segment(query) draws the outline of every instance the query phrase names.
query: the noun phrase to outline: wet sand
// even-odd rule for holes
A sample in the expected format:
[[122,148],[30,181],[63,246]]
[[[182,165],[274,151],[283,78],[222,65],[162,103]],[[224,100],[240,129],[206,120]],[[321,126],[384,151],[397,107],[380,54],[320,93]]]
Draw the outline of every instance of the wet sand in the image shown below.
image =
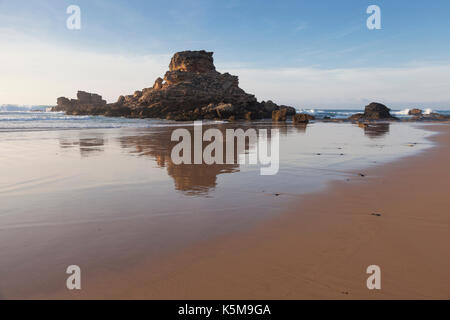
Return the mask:
[[[284,214],[265,221],[253,228],[196,244],[156,263],[149,260],[129,268],[126,272],[105,271],[81,292],[71,293],[64,291],[36,297],[41,298],[102,298],[125,299],[382,299],[450,299],[450,199],[449,195],[450,125],[438,125],[427,128],[441,133],[430,138],[437,145],[418,155],[364,171],[365,176],[331,183],[324,191],[301,196],[291,204]],[[381,269],[381,290],[368,290],[366,286],[366,267],[377,264]]]
[[[170,135],[174,128],[166,125],[142,128],[6,131],[0,135],[0,261],[0,299],[47,298],[277,298],[343,298],[366,294],[365,269],[370,263],[382,266],[383,293],[389,284],[390,263],[403,263],[414,254],[392,258],[379,254],[388,239],[393,243],[405,243],[403,253],[418,251],[395,233],[403,227],[415,234],[412,241],[427,231],[428,226],[437,221],[436,228],[447,227],[443,210],[433,213],[430,222],[418,213],[405,212],[403,207],[393,212],[386,201],[399,206],[408,205],[418,208],[413,201],[419,201],[423,208],[439,208],[444,188],[436,184],[448,182],[444,155],[433,156],[446,148],[431,149],[430,132],[423,130],[423,125],[403,124],[380,124],[360,127],[350,124],[312,123],[307,126],[266,122],[213,125],[222,130],[235,126],[280,129],[280,171],[275,176],[260,176],[260,166],[232,165],[174,165],[170,156]],[[82,289],[79,293],[66,289],[66,267],[75,264],[82,269]],[[430,255],[440,253],[439,244],[433,250],[426,248],[441,234],[434,230],[421,249]],[[412,181],[436,181],[433,186],[416,186],[421,198],[413,194],[408,179]],[[399,190],[382,190],[375,194],[381,179],[393,179],[388,186]],[[380,232],[380,248],[365,238],[371,235],[376,241]],[[440,257],[438,262],[428,262],[435,269],[445,265]],[[402,220],[416,222],[418,232],[409,224]],[[443,275],[442,286],[448,288],[447,276]],[[381,217],[370,215],[374,209],[381,212]],[[413,165],[422,158],[430,163]],[[404,169],[409,178],[398,177]],[[365,172],[368,176],[360,177],[357,172]],[[414,277],[406,268],[405,276]],[[443,161],[434,163],[437,156]]]

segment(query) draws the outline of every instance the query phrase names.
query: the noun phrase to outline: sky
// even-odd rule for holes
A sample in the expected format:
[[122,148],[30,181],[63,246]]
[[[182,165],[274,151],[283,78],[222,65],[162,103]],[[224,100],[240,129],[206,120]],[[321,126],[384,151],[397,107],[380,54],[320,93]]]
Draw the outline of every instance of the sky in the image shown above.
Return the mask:
[[[137,0],[69,0],[0,0],[0,104],[53,105],[59,96],[75,97],[77,89],[99,93],[110,102],[116,101],[119,96],[152,86],[155,79],[165,73],[173,53],[185,50],[202,50],[213,51],[217,71],[238,75],[243,89],[256,95],[259,100],[268,100],[301,108],[360,108],[372,101],[382,102],[394,108],[420,107],[441,110],[450,110],[450,0],[421,1],[343,0],[292,1],[288,0],[269,1],[259,0],[173,0],[169,1]],[[68,29],[66,23],[70,15],[66,11],[69,5],[80,6],[81,27],[78,31]],[[379,6],[381,14],[381,29],[369,30],[366,21],[372,15],[365,12],[370,4]]]

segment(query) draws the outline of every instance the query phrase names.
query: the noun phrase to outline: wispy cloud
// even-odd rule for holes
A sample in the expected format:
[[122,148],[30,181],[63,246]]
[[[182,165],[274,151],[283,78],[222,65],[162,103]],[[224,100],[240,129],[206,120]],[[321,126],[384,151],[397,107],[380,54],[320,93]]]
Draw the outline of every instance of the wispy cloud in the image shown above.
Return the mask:
[[57,96],[74,96],[78,89],[100,93],[109,101],[114,101],[122,94],[130,94],[139,89],[152,86],[154,80],[166,71],[170,55],[124,55],[93,52],[65,46],[34,42],[30,39],[26,41],[8,42],[3,40],[0,33],[0,60],[8,62],[0,64],[0,89],[0,103],[27,104],[55,104]]
[[[255,94],[261,99],[272,99],[279,103],[289,104],[300,107],[347,108],[361,107],[371,101],[378,101],[386,103],[393,107],[416,106],[439,108],[450,108],[450,92],[446,89],[450,88],[450,63],[436,65],[413,66],[394,68],[354,68],[332,69],[308,68],[262,69],[254,69],[236,68],[229,71],[240,76],[241,86],[246,90]],[[226,69],[225,65],[220,69]]]

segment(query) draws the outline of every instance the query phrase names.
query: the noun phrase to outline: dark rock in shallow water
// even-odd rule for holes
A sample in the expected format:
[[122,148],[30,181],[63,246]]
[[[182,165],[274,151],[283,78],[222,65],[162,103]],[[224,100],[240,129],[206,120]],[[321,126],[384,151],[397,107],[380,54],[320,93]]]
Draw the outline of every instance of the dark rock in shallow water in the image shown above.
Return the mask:
[[412,109],[408,111],[408,115],[419,116],[423,114],[423,111],[420,109],[415,108],[413,109]]
[[292,116],[296,114],[296,109],[293,107],[282,105],[280,105],[279,108],[279,110],[281,110],[285,109],[286,111],[287,116]]
[[58,98],[58,105],[54,110],[65,111],[72,114],[100,114],[112,116],[121,116],[143,118],[160,118],[176,120],[223,119],[230,119],[234,120],[243,119],[251,120],[271,117],[273,112],[282,110],[288,115],[295,115],[295,109],[287,106],[279,106],[271,101],[259,103],[254,95],[247,93],[239,87],[238,77],[225,73],[220,73],[215,69],[212,52],[201,51],[185,51],[176,53],[172,58],[164,79],[158,77],[151,88],[145,88],[130,95],[120,96],[116,103],[108,105],[98,95],[86,94],[73,103],[66,98]]
[[294,124],[307,123],[312,120],[315,120],[315,117],[311,115],[303,113],[299,113],[301,114],[295,114],[292,119]]
[[124,107],[115,105],[113,106],[112,106],[105,111],[104,115],[110,117],[119,117],[123,116],[125,117],[131,115],[131,109],[127,107]]
[[63,97],[57,98],[57,105],[51,111],[63,111],[71,115],[102,115],[106,113],[109,109],[105,100],[104,101],[100,95],[94,93],[90,93],[82,91],[77,91],[77,99],[70,99]]
[[272,116],[272,121],[281,122],[283,122],[287,120],[287,116],[295,116],[296,112],[295,108],[287,106],[281,105],[282,106],[278,106],[274,105],[276,106],[274,110],[273,110],[271,114]]
[[390,119],[394,118],[390,113],[390,109],[388,108],[384,105],[379,103],[372,103],[365,107],[364,116],[365,118],[378,120],[376,119]]
[[402,121],[448,121],[450,120],[450,116],[448,115],[444,115],[437,113],[432,113],[434,112],[427,114],[419,113],[421,114],[416,114],[412,117],[409,119],[405,119]]
[[286,121],[287,115],[287,109],[284,109],[280,110],[276,110],[272,112],[272,120],[278,122]]
[[438,113],[429,113],[431,114],[426,114],[419,118],[419,120],[424,120],[439,121],[443,121],[450,120],[450,116],[443,115]]
[[382,104],[373,102],[365,107],[365,109],[364,113],[361,113],[355,114],[348,118],[348,119],[353,121],[376,120],[398,120],[398,118],[394,117],[390,114],[390,109],[384,105]]
[[354,121],[358,121],[362,120],[360,121],[364,120],[364,114],[360,113],[356,113],[358,114],[354,114],[347,119],[349,120]]

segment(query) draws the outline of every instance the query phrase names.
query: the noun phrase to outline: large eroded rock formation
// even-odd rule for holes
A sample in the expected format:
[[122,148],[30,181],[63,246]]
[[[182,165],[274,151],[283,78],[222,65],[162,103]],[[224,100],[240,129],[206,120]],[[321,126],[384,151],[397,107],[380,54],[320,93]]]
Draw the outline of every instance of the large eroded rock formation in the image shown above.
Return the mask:
[[86,103],[85,99],[71,100],[64,98],[58,98],[58,106],[53,110],[64,111],[70,114],[101,114],[109,116],[120,116],[146,118],[161,118],[173,120],[222,119],[234,120],[239,119],[251,120],[271,117],[274,110],[286,109],[288,114],[295,114],[295,108],[284,106],[279,106],[272,102],[258,102],[255,96],[247,93],[239,87],[239,77],[216,71],[213,60],[213,53],[204,51],[184,51],[176,53],[172,58],[168,70],[163,78],[157,78],[152,87],[140,90],[131,95],[120,96],[117,102],[109,105],[99,104],[96,97],[95,103]]

